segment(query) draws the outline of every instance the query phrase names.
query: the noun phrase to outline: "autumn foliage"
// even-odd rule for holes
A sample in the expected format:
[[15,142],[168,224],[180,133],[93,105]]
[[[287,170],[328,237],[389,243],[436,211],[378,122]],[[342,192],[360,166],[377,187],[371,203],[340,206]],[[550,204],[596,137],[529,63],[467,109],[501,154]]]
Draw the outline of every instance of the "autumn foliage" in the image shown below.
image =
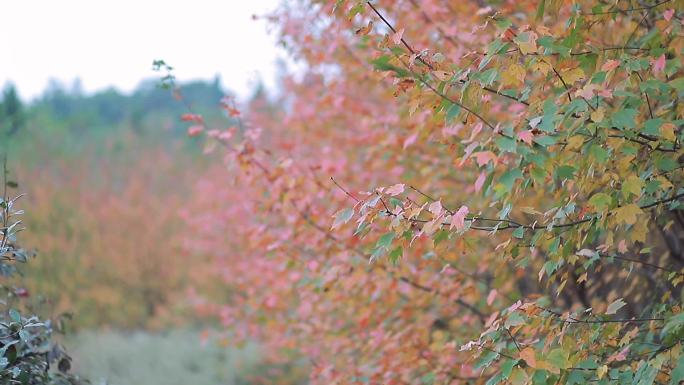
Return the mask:
[[45,310],[55,315],[67,313],[73,315],[72,329],[107,327],[122,329],[156,329],[177,324],[190,325],[196,320],[189,313],[186,298],[189,281],[196,282],[193,286],[204,289],[213,269],[199,256],[191,257],[183,248],[183,227],[181,213],[191,190],[193,175],[203,169],[200,163],[187,167],[191,157],[145,143],[136,144],[137,137],[122,135],[126,147],[121,157],[112,150],[100,150],[108,155],[102,158],[89,151],[80,152],[77,159],[55,159],[49,164],[18,167],[18,172],[25,193],[25,206],[32,209],[25,214],[24,222],[31,231],[25,234],[26,242],[34,246],[40,256],[25,267],[26,276],[14,283],[25,288],[32,298],[46,298]]
[[272,109],[260,98],[241,109],[229,102],[226,107],[239,123],[232,127],[209,127],[199,116],[187,115],[190,135],[206,134],[207,144],[226,157],[196,185],[194,205],[187,208],[187,248],[211,255],[230,292],[224,303],[201,303],[223,321],[229,341],[257,339],[268,348],[274,363],[305,357],[313,384],[492,384],[677,383],[684,378],[682,287],[684,280],[684,196],[682,130],[684,126],[683,9],[682,1],[504,1],[488,7],[482,2],[428,0],[364,1],[296,1],[269,16],[285,46],[306,70],[283,80],[284,94]]

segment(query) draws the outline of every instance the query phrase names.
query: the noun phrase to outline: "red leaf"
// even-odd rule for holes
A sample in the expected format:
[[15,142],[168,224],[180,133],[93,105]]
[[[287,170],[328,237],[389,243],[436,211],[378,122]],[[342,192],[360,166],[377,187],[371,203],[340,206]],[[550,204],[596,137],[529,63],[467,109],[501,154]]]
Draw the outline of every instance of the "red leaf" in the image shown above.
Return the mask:
[[184,121],[189,122],[189,121],[198,123],[202,123],[203,122],[203,118],[199,115],[190,113],[186,113],[186,114],[181,115],[181,120]]
[[534,137],[534,134],[529,130],[523,130],[525,131],[518,132],[517,137],[521,140],[527,144],[531,145]]
[[661,53],[661,56],[653,62],[653,68],[652,70],[654,75],[664,71],[666,62],[665,55]]
[[194,125],[190,127],[189,127],[187,131],[188,135],[191,137],[193,137],[199,135],[204,129],[204,127],[200,125]]
[[601,70],[607,72],[612,70],[618,67],[620,63],[620,61],[618,60],[608,60],[602,65]]
[[455,228],[460,231],[460,230],[464,229],[465,225],[465,219],[469,211],[468,207],[464,206],[461,206],[457,212],[453,215],[451,222],[450,228]]
[[475,189],[475,192],[479,192],[482,188],[486,179],[486,175],[484,171],[480,173],[474,185]]

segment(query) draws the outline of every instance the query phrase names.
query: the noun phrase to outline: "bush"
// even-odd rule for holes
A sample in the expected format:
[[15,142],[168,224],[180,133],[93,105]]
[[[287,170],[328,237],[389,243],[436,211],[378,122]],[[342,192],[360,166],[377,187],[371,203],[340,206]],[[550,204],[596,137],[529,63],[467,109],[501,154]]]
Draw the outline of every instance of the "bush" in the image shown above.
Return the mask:
[[684,379],[682,288],[684,281],[684,72],[681,1],[604,2],[600,1],[500,1],[490,7],[483,2],[417,0],[371,1],[294,1],[268,17],[280,31],[281,42],[304,64],[302,74],[284,79],[280,110],[260,109],[257,102],[240,109],[227,102],[225,112],[245,122],[231,131],[206,126],[201,116],[186,116],[191,136],[206,133],[207,140],[224,148],[231,179],[212,173],[197,190],[205,217],[189,216],[190,240],[198,250],[212,251],[232,295],[227,303],[216,308],[231,336],[258,339],[284,355],[295,350],[312,361],[312,383],[433,384],[458,383],[678,383]]
[[8,180],[8,171],[4,160],[3,165],[3,193],[0,199],[0,272],[2,279],[0,289],[4,298],[0,303],[0,382],[4,384],[79,384],[83,381],[69,373],[71,366],[71,359],[60,345],[54,342],[53,334],[57,325],[54,320],[44,319],[31,313],[29,308],[22,309],[23,299],[29,295],[26,289],[7,285],[8,280],[19,273],[16,263],[25,263],[33,254],[19,246],[16,234],[23,229],[19,216],[24,212],[15,207],[20,196],[10,197],[8,189],[17,187],[17,183]]

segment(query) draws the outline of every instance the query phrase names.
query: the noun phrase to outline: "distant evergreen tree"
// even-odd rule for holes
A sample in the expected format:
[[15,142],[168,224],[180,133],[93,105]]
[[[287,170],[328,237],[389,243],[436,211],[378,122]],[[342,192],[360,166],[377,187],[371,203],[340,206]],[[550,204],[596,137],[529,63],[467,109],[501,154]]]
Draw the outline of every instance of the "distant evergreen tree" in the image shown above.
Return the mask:
[[23,105],[17,94],[15,86],[12,84],[8,84],[3,91],[0,106],[0,130],[5,134],[9,136],[15,133],[24,125],[26,118]]

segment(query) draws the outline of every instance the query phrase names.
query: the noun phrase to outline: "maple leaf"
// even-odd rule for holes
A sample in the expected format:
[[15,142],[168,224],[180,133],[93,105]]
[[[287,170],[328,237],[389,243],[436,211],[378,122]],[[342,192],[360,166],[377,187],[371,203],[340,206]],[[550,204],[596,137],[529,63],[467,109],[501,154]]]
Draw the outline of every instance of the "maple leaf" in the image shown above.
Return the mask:
[[538,49],[537,44],[537,34],[533,32],[525,32],[518,35],[514,40],[520,49],[521,53],[525,55],[533,53],[536,53]]
[[612,70],[616,68],[620,65],[620,61],[619,60],[615,60],[611,59],[609,60],[608,60],[601,66],[601,70],[607,72]]
[[537,368],[537,361],[535,356],[535,352],[533,348],[528,346],[521,351],[519,353],[519,357],[526,362],[529,366],[533,368]]
[[630,204],[619,208],[615,212],[615,218],[618,223],[622,223],[632,225],[636,223],[637,217],[638,215],[644,212],[635,204]]
[[346,223],[352,218],[354,214],[354,210],[351,208],[346,208],[339,211],[335,214],[334,215],[334,221],[331,227],[332,231],[333,230],[341,226]]
[[395,196],[400,194],[404,192],[405,186],[405,184],[396,184],[384,190],[384,193],[391,196]]
[[524,142],[530,146],[533,142],[534,135],[531,130],[524,130],[517,133],[518,138],[522,140]]
[[585,79],[585,74],[584,72],[581,68],[577,67],[579,68],[575,68],[562,71],[562,76],[565,83],[569,85],[579,81]]
[[525,68],[518,64],[512,64],[501,74],[502,82],[502,86],[515,86],[522,85],[524,82],[526,73]]
[[452,216],[452,218],[450,226],[451,229],[455,228],[459,231],[463,230],[465,227],[465,219],[469,211],[468,207],[464,206],[461,206],[457,212]]
[[443,209],[442,205],[440,201],[435,201],[428,206],[428,211],[434,215],[434,217],[439,217],[443,213]]
[[483,166],[487,164],[490,161],[494,161],[496,160],[496,156],[493,152],[489,151],[484,151],[480,152],[477,152],[472,155],[476,158],[476,161],[479,166]]

